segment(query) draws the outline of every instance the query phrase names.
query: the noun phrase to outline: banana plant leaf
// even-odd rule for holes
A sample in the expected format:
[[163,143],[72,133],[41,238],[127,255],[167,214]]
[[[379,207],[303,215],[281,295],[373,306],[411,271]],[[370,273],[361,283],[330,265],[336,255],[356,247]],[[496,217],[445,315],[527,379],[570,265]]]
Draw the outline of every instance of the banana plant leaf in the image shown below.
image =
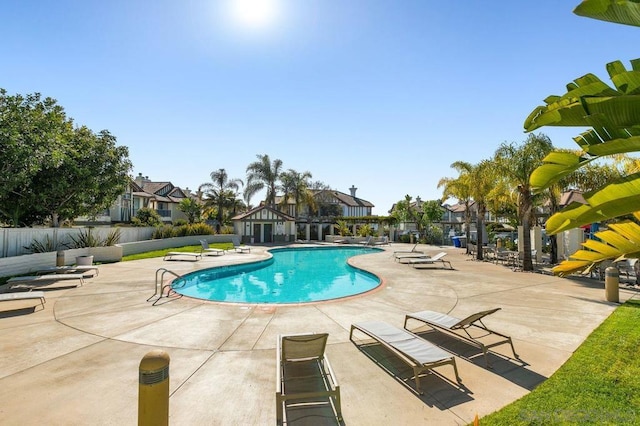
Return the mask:
[[[581,272],[588,272],[601,262],[607,260],[617,261],[632,258],[636,258],[640,257],[640,225],[632,221],[624,221],[619,223],[609,225],[609,229],[595,233],[596,237],[601,240],[600,242],[595,240],[588,240],[583,244],[584,250],[579,250],[570,256],[568,260],[553,268],[552,271],[555,275],[564,276],[574,273]],[[636,220],[640,220],[640,212],[635,212],[634,216]]]
[[618,91],[626,95],[635,95],[640,94],[640,59],[635,59],[630,61],[632,65],[632,71],[628,71],[622,63],[621,61],[614,61],[607,64],[606,68],[613,83]]
[[573,153],[562,151],[553,151],[542,160],[543,164],[534,170],[530,176],[529,181],[532,190],[537,193],[542,191],[592,160]]
[[605,21],[635,26],[640,26],[640,2],[637,0],[585,0],[574,9],[574,13],[577,15]]
[[560,212],[553,215],[546,221],[546,230],[549,235],[595,222],[599,222],[631,213],[640,210],[640,172],[624,177],[598,190],[584,194],[586,204],[572,203]]
[[615,127],[624,127],[638,125],[637,119],[640,103],[639,95],[640,89],[640,60],[636,59],[631,61],[632,69],[628,71],[620,61],[615,61],[607,64],[607,69],[616,89],[612,88],[593,74],[587,74],[567,84],[567,93],[561,96],[555,95],[548,96],[544,101],[546,105],[536,107],[525,120],[524,125],[525,131],[529,132],[544,126],[578,126],[591,127],[588,116],[605,113]]

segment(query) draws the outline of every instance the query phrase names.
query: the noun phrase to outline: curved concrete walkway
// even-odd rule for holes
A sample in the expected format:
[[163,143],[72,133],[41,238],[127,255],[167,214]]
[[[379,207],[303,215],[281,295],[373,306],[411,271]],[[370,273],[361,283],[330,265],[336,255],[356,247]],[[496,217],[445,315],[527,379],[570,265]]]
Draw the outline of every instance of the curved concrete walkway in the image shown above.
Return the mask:
[[[344,423],[349,425],[406,424],[458,425],[471,423],[475,415],[484,416],[523,396],[556,371],[588,335],[618,306],[604,301],[603,282],[587,279],[562,279],[543,274],[513,272],[504,266],[470,260],[461,249],[445,247],[455,270],[417,269],[395,262],[390,254],[405,245],[395,244],[383,252],[355,257],[352,264],[376,273],[386,281],[382,289],[362,296],[333,302],[281,307],[221,304],[185,298],[165,300],[155,306],[145,300],[153,293],[155,271],[162,266],[179,274],[220,264],[239,263],[264,257],[264,248],[256,247],[250,253],[207,257],[197,262],[155,259],[100,265],[100,275],[86,280],[84,287],[48,290],[45,310],[22,309],[31,302],[4,303],[0,316],[0,424],[9,425],[44,423],[52,425],[85,424],[116,425],[137,423],[138,365],[144,355],[154,349],[164,349],[170,356],[170,420],[171,424],[260,425],[275,423],[275,344],[277,335],[313,331],[330,333],[328,353],[341,386]],[[508,345],[496,348],[503,356],[491,355],[494,369],[487,369],[478,350],[434,332],[426,337],[455,354],[463,386],[456,386],[451,368],[443,366],[423,380],[424,396],[413,392],[410,372],[384,351],[368,351],[388,372],[369,358],[348,339],[351,323],[367,320],[383,320],[402,328],[405,313],[428,309],[460,317],[495,306],[503,308],[485,321],[490,327],[511,335],[524,364],[512,359]],[[322,410],[291,413],[302,417],[295,424],[333,424]],[[637,293],[621,289],[621,302]],[[423,246],[428,254],[443,250],[439,247]]]

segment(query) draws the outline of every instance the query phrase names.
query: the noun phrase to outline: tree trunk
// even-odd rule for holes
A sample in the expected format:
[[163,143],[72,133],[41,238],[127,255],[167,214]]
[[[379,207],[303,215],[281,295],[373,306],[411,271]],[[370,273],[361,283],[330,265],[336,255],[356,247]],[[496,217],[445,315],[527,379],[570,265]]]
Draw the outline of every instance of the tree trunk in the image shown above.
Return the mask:
[[521,197],[521,221],[523,228],[523,251],[524,249],[523,258],[523,271],[533,271],[533,265],[531,255],[531,248],[530,221],[532,205],[531,194],[528,188],[526,188],[521,190],[520,199]]
[[52,227],[54,228],[58,228],[59,226],[59,217],[58,213],[54,212],[51,215],[52,223]]
[[558,260],[557,238],[556,234],[549,237],[550,239],[550,263],[553,265],[557,264]]
[[476,223],[477,229],[477,241],[476,260],[483,260],[483,247],[484,217],[487,210],[482,206],[478,205],[477,219]]

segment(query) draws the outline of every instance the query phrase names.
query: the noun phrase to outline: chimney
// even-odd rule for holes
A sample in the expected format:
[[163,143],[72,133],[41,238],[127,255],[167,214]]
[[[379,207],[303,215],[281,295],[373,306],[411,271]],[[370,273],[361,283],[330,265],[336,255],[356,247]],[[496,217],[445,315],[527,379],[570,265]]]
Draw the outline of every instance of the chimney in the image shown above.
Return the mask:
[[138,186],[142,186],[142,185],[144,181],[144,176],[143,178],[142,173],[139,173],[137,177],[136,176],[135,181]]
[[349,188],[351,196],[355,198],[356,198],[356,192],[358,188],[356,188],[353,184],[352,187]]

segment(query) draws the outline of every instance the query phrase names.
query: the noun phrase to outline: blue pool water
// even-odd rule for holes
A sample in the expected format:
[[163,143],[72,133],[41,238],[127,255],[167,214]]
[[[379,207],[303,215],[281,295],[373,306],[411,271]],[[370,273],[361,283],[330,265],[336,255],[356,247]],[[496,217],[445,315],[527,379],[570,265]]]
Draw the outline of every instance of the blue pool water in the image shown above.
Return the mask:
[[191,297],[216,301],[251,303],[296,303],[328,300],[362,293],[377,287],[380,283],[379,278],[372,274],[348,265],[346,260],[353,256],[381,251],[380,249],[360,247],[318,247],[316,248],[296,248],[274,249],[269,252],[274,256],[268,260],[241,265],[225,266],[203,270],[188,274],[174,281],[172,286],[176,292]]

